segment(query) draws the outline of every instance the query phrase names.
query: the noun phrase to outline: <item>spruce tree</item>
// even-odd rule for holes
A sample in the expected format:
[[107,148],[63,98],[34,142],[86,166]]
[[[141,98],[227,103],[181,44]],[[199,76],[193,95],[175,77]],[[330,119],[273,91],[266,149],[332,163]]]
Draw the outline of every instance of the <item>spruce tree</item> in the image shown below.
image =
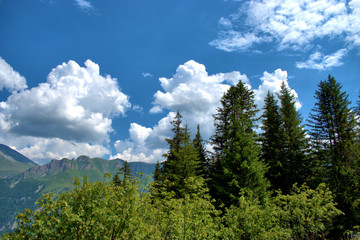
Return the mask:
[[283,179],[284,175],[282,174],[285,164],[283,155],[284,135],[282,127],[282,121],[279,108],[278,103],[273,93],[268,92],[266,98],[263,100],[265,101],[264,112],[262,116],[262,124],[261,128],[264,132],[261,134],[262,152],[262,158],[269,167],[268,171],[266,175],[270,181],[273,189],[282,189],[285,179]]
[[203,177],[207,178],[208,176],[208,169],[209,169],[208,165],[208,161],[206,153],[206,150],[203,144],[204,142],[204,141],[201,136],[200,131],[200,127],[201,126],[197,125],[197,132],[194,139],[193,140],[193,144],[198,154],[199,161],[200,163],[199,168],[199,172]]
[[350,103],[348,96],[345,91],[342,91],[342,85],[329,75],[327,80],[321,81],[315,94],[316,102],[311,114],[309,122],[310,134],[317,159],[317,164],[316,173],[322,172],[324,175],[320,178],[327,182],[335,194],[335,200],[338,204],[339,209],[343,211],[345,215],[338,218],[336,222],[335,237],[339,237],[341,232],[345,230],[351,230],[353,226],[360,225],[360,186],[359,151],[355,149],[356,143],[356,125],[354,111],[349,107]]
[[187,126],[182,127],[182,115],[178,112],[174,120],[171,122],[173,126],[172,130],[174,134],[174,137],[170,139],[166,139],[170,146],[168,152],[165,154],[166,160],[163,165],[163,173],[162,177],[165,184],[167,184],[166,188],[170,191],[174,192],[176,197],[180,198],[191,191],[191,189],[188,189],[185,185],[186,180],[190,178],[195,178],[199,177],[199,160],[198,153],[192,142],[190,138],[190,133]]
[[282,142],[282,146],[281,159],[282,165],[280,174],[282,183],[280,189],[285,193],[289,193],[294,183],[302,184],[306,181],[309,175],[309,160],[307,156],[307,152],[309,148],[308,141],[304,127],[301,125],[302,119],[299,112],[297,111],[295,106],[296,100],[294,96],[283,81],[281,88],[280,94],[278,94],[280,101],[280,114],[282,123],[281,128],[283,141]]
[[266,197],[269,184],[265,177],[266,167],[264,163],[259,159],[260,149],[257,143],[257,136],[254,130],[256,126],[256,119],[255,115],[257,111],[254,101],[254,93],[240,81],[236,86],[231,86],[221,99],[221,106],[214,117],[215,121],[215,134],[212,138],[215,153],[210,184],[212,193],[218,204],[224,203],[226,207],[237,203],[241,194],[251,191],[262,200]]

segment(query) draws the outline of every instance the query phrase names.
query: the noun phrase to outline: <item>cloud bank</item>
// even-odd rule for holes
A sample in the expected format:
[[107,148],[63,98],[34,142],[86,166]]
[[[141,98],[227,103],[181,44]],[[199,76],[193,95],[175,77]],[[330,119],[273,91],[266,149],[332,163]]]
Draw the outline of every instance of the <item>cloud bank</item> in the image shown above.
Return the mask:
[[[53,152],[56,157],[66,152],[72,155],[78,154],[80,149],[92,149],[96,153],[110,153],[101,144],[109,142],[109,134],[112,130],[112,118],[122,115],[131,107],[128,96],[121,92],[115,78],[100,75],[100,69],[98,65],[90,60],[86,60],[85,67],[79,66],[76,62],[72,61],[59,65],[50,72],[45,83],[41,83],[35,87],[12,93],[5,102],[0,102],[0,127],[2,131],[0,135],[0,140],[5,143],[8,136],[15,138],[21,138],[28,141],[28,145],[33,147],[24,147],[22,151],[29,153],[28,157],[35,159],[39,158],[32,149],[42,148],[43,152]],[[21,75],[7,70],[6,79]],[[24,82],[19,88],[25,88]],[[53,149],[64,149],[57,152]],[[22,77],[16,79],[25,81]]]
[[[170,122],[174,119],[177,110],[183,115],[183,123],[188,125],[193,134],[198,123],[200,127],[203,139],[207,139],[212,135],[214,130],[213,121],[213,116],[220,105],[220,100],[224,93],[228,90],[231,85],[235,85],[238,81],[242,81],[250,87],[250,83],[246,75],[236,71],[211,75],[207,73],[205,66],[192,60],[190,60],[177,68],[176,73],[170,78],[159,78],[163,91],[157,91],[154,95],[154,105],[150,112],[154,114],[164,111],[169,113],[154,126],[150,128],[136,123],[131,123],[129,131],[130,139],[122,140],[118,140],[115,144],[115,148],[118,153],[111,158],[121,158],[130,161],[143,161],[154,162],[164,160],[162,154],[167,151],[168,146],[164,139],[172,137],[171,126]],[[262,83],[257,89],[253,89],[256,95],[256,103],[260,109],[263,105],[263,100],[268,91],[279,92],[282,81],[288,86],[287,72],[278,68],[274,73],[265,72],[261,78]],[[292,89],[293,94],[297,99],[297,93]],[[297,107],[300,108],[301,104],[297,101]]]

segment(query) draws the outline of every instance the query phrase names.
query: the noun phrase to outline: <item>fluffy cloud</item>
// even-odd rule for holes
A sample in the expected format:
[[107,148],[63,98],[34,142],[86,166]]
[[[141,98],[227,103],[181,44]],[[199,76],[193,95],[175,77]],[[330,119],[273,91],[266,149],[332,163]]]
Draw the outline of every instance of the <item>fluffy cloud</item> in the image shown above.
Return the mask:
[[341,61],[344,56],[348,53],[348,49],[341,49],[336,52],[332,54],[324,56],[321,52],[317,51],[315,53],[311,54],[308,60],[304,62],[296,62],[296,67],[299,68],[312,69],[323,70],[332,67],[341,66],[343,63]]
[[4,59],[0,57],[0,91],[4,88],[5,88],[10,91],[15,91],[22,90],[27,88],[26,81],[26,79],[17,72],[13,70],[13,69]]
[[282,83],[285,83],[285,87],[286,85],[290,90],[291,88],[291,93],[294,97],[296,100],[295,108],[300,109],[302,105],[301,104],[298,98],[298,95],[296,91],[289,86],[288,80],[288,76],[287,71],[284,71],[280,69],[276,69],[273,73],[269,73],[265,71],[260,79],[262,83],[260,84],[258,88],[253,90],[255,94],[255,101],[258,108],[259,109],[263,109],[264,105],[264,100],[268,92],[269,91],[273,93],[280,93]]
[[229,88],[229,84],[235,84],[240,80],[248,84],[248,80],[246,76],[237,71],[226,73],[220,73],[212,75],[208,75],[205,66],[196,62],[191,60],[182,65],[177,68],[176,73],[172,78],[160,78],[161,85],[164,91],[157,91],[154,95],[154,108],[151,109],[151,112],[157,112],[161,109],[166,109],[174,112],[179,111],[192,129],[196,129],[196,124],[200,124],[205,136],[208,137],[211,133],[213,128],[212,117],[219,105],[219,100],[224,93]]
[[119,90],[116,79],[106,76],[101,76],[99,72],[99,66],[91,61],[87,60],[84,67],[80,67],[76,62],[70,61],[58,66],[52,70],[48,76],[46,83],[42,83],[31,89],[20,92],[15,92],[8,98],[7,102],[3,102],[0,106],[0,120],[6,123],[7,130],[13,133],[20,135],[49,138],[57,138],[79,142],[83,142],[100,143],[108,139],[108,133],[112,130],[111,126],[112,122],[111,118],[124,113],[130,106],[127,96]]
[[[218,39],[214,40],[210,44],[221,50],[229,51],[246,51],[255,49],[262,44],[270,43],[275,46],[279,50],[289,49],[297,51],[302,51],[311,49],[316,45],[315,41],[330,38],[337,42],[341,41],[346,48],[360,47],[360,0],[352,0],[348,1],[338,0],[324,0],[320,1],[310,0],[251,0],[241,4],[242,5],[238,12],[227,17],[220,18],[219,22],[220,30]],[[326,63],[321,66],[327,67]],[[314,54],[310,58],[314,58]]]
[[[126,95],[120,90],[116,79],[108,75],[101,76],[99,66],[90,60],[86,60],[85,67],[79,66],[76,62],[70,61],[56,67],[50,72],[45,83],[41,83],[34,88],[23,90],[25,79],[22,80],[22,84],[14,85],[13,89],[22,90],[12,92],[6,102],[0,102],[0,142],[13,146],[23,154],[39,163],[44,163],[52,159],[58,159],[64,157],[72,158],[84,154],[93,157],[111,153],[105,144],[109,141],[108,133],[112,131],[112,118],[124,114],[131,106]],[[2,71],[2,79],[22,79],[18,73],[13,71],[10,66],[3,64],[8,71]],[[136,137],[141,138],[141,134]]]
[[[250,86],[247,76],[239,72],[221,73],[212,75],[208,75],[205,66],[194,61],[188,61],[184,65],[180,65],[172,78],[159,78],[163,91],[157,91],[154,95],[154,107],[149,111],[152,113],[157,113],[166,110],[170,112],[154,126],[151,129],[132,122],[129,131],[130,139],[115,142],[116,155],[111,157],[118,157],[130,161],[147,161],[151,162],[163,160],[162,154],[168,149],[168,145],[164,139],[172,137],[170,122],[174,119],[177,110],[183,115],[183,123],[188,125],[193,132],[196,130],[196,125],[200,124],[201,133],[203,138],[207,139],[212,135],[214,130],[213,121],[213,116],[220,105],[220,99],[230,86],[235,84],[240,80],[244,82]],[[261,78],[262,83],[257,89],[253,89],[256,95],[256,102],[261,109],[263,100],[266,95],[267,91],[278,92],[283,81],[288,86],[288,77],[287,72],[278,69],[273,73],[264,72]],[[297,99],[297,94],[294,90],[293,92]],[[301,107],[299,102],[297,107]]]

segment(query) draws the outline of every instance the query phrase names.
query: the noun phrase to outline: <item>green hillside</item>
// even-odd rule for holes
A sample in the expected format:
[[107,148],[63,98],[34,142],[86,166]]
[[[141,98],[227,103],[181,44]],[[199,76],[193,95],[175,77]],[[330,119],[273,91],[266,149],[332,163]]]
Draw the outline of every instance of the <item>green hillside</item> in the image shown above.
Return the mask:
[[[50,192],[59,193],[73,189],[74,177],[81,178],[86,175],[90,182],[100,181],[104,181],[104,173],[108,172],[113,175],[117,173],[119,168],[122,167],[124,161],[119,159],[113,160],[107,160],[99,158],[90,158],[86,156],[81,156],[76,159],[69,159],[53,160],[47,164],[33,167],[14,177],[0,180],[0,234],[5,232],[11,229],[14,222],[14,217],[21,211],[26,208],[35,208],[35,201],[44,193]],[[129,165],[134,175],[138,172],[147,175],[152,175],[155,165],[141,162],[133,162]]]
[[35,166],[37,166],[37,164],[33,162],[29,159],[23,155],[7,146],[3,144],[0,144],[0,179],[3,178],[9,178],[21,173]]

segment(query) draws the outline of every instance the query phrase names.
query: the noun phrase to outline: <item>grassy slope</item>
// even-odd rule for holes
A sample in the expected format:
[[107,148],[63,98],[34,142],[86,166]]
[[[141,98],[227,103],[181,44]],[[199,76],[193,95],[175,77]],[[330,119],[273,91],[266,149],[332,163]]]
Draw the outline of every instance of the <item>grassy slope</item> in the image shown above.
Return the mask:
[[8,178],[14,176],[23,172],[32,167],[37,166],[36,164],[29,159],[23,155],[7,146],[6,145],[0,144],[0,178]]

